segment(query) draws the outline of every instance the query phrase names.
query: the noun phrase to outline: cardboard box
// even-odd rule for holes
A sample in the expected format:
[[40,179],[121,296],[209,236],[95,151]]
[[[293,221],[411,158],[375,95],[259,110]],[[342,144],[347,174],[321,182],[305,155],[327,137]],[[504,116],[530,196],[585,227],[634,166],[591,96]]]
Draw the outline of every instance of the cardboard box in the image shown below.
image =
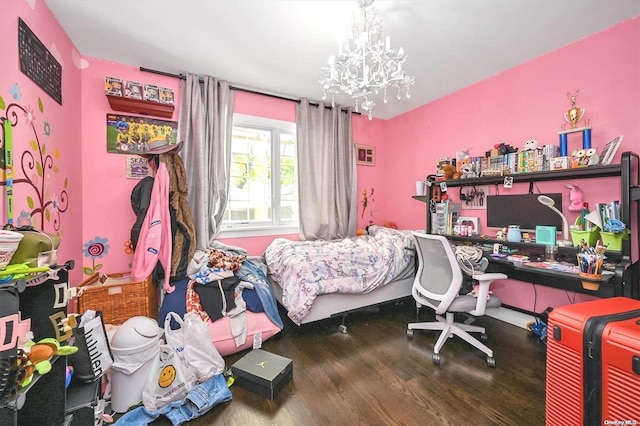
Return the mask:
[[292,360],[260,349],[254,349],[232,365],[232,372],[235,378],[235,383],[239,386],[255,393],[265,398],[273,399],[292,378],[293,366]]
[[123,96],[122,89],[123,83],[122,79],[118,78],[107,76],[105,78],[105,92],[107,95],[118,96]]
[[144,84],[143,88],[144,92],[144,100],[148,101],[159,102],[159,89],[157,85],[148,84]]
[[129,98],[136,99],[143,99],[143,87],[141,83],[127,80],[125,83],[125,87],[124,96]]
[[561,157],[559,157],[551,158],[550,163],[550,169],[553,170],[559,170],[566,169],[570,168],[570,164],[569,157],[565,156]]
[[173,105],[174,103],[174,93],[172,89],[163,87],[159,87],[159,99],[160,103]]

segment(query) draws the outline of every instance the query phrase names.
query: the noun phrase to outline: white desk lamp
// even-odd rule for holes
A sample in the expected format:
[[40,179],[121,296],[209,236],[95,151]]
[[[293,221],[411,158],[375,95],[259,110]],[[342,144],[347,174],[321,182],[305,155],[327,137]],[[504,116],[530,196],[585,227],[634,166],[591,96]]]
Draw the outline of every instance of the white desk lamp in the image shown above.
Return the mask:
[[569,238],[569,229],[568,222],[566,218],[562,213],[562,212],[555,207],[555,203],[553,199],[545,195],[539,195],[537,198],[540,203],[548,207],[555,212],[561,216],[563,224],[563,240],[558,242],[558,246],[571,246],[572,244]]

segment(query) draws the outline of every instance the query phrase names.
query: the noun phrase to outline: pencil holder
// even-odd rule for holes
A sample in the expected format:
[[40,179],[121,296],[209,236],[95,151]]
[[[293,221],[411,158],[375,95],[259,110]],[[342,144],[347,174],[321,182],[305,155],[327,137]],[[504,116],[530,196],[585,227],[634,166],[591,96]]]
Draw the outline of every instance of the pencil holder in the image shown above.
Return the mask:
[[617,233],[605,231],[600,231],[600,235],[603,244],[607,245],[607,250],[611,250],[620,251],[622,250],[622,241],[626,234],[624,233]]
[[[600,285],[598,282],[593,281],[583,280],[582,283],[583,288],[589,290],[598,290]],[[592,274],[580,272],[580,276],[584,278],[596,280],[600,280],[603,276],[600,274]]]

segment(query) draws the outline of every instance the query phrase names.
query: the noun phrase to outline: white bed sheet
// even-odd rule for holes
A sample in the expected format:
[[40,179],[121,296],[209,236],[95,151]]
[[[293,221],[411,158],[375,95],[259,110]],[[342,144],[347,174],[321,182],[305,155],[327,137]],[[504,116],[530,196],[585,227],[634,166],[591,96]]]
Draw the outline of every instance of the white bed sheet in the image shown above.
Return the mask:
[[277,238],[265,251],[265,262],[268,267],[269,278],[272,289],[281,305],[287,310],[289,318],[296,324],[303,324],[364,307],[399,299],[411,295],[415,266],[415,253],[413,239],[409,232],[380,227],[370,227],[370,235],[330,241],[291,241]]

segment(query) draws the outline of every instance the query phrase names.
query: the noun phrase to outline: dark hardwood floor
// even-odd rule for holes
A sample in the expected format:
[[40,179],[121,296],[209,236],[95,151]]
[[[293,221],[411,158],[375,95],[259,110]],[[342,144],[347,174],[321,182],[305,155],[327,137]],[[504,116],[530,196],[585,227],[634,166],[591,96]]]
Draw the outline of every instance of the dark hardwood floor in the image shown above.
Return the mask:
[[[545,345],[522,329],[489,317],[478,318],[475,323],[487,327],[488,344],[494,351],[497,368],[488,368],[485,355],[458,338],[449,339],[441,351],[441,364],[437,367],[431,362],[432,349],[437,337],[437,332],[416,331],[412,340],[406,336],[407,323],[416,321],[415,305],[412,299],[349,315],[346,320],[347,334],[338,332],[341,317],[300,327],[285,319],[285,332],[263,343],[263,349],[293,359],[293,379],[274,400],[268,400],[235,385],[231,387],[233,399],[212,409],[209,413],[188,423],[195,425],[475,425],[544,425],[545,395]],[[228,368],[247,351],[224,358]],[[421,308],[420,321],[433,319],[433,314],[426,308]],[[171,424],[160,419],[153,424]]]

